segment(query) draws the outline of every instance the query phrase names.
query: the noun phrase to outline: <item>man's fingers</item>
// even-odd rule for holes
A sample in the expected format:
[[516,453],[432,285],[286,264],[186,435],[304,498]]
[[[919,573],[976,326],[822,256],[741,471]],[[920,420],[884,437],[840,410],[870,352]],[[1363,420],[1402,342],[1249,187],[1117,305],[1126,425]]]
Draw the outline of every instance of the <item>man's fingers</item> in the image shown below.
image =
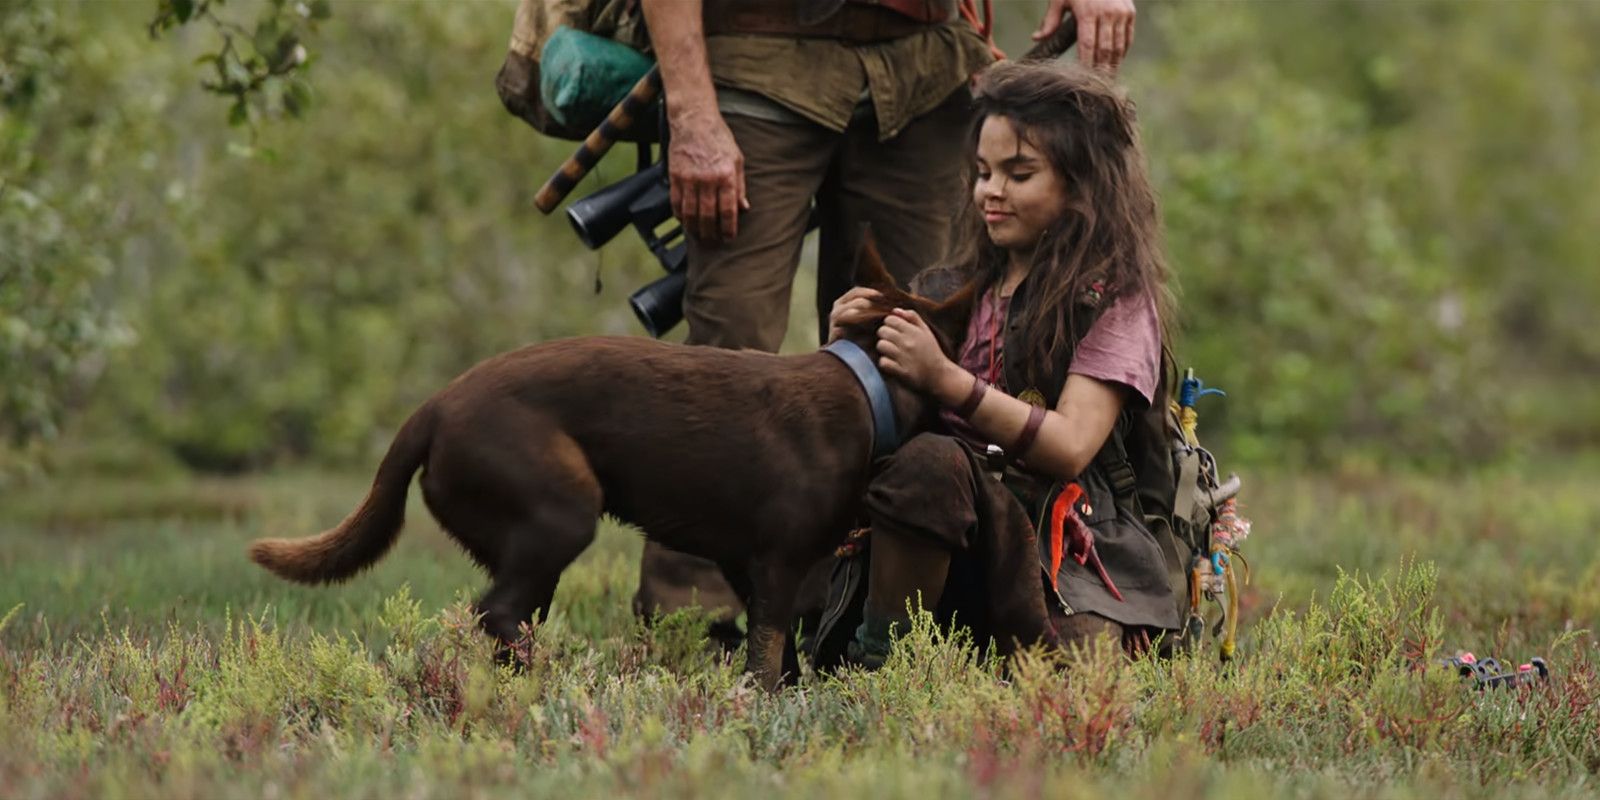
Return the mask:
[[718,200],[717,206],[722,238],[731,240],[738,234],[738,216],[739,198],[737,186],[733,185],[725,185],[717,192]]
[[1054,34],[1060,26],[1065,10],[1065,3],[1060,0],[1053,0],[1048,7],[1039,27],[1031,36],[1032,40],[1037,41],[1045,39]]
[[705,241],[718,241],[719,235],[717,224],[717,192],[715,183],[703,182],[698,185],[696,191],[697,215],[695,219],[696,229],[700,238]]
[[1096,50],[1096,20],[1086,17],[1077,19],[1078,27],[1078,36],[1077,45],[1080,64],[1085,67],[1091,67],[1095,66]]
[[744,210],[749,210],[750,205],[747,193],[746,177],[741,158],[736,165],[737,193],[737,201],[739,209]]
[[669,203],[674,215],[681,221],[687,218],[686,211],[683,201],[683,183],[681,179],[669,175]]
[[678,217],[687,232],[698,237],[698,219],[699,211],[698,200],[699,196],[695,185],[687,181],[683,181],[680,185],[679,196],[679,208]]
[[1096,66],[1106,70],[1114,70],[1119,59],[1115,44],[1116,27],[1117,23],[1110,18],[1102,17],[1096,25],[1096,37],[1095,60]]
[[1112,68],[1119,66],[1127,50],[1127,23],[1123,20],[1118,20],[1111,23],[1113,33],[1112,42],[1113,55],[1111,64]]

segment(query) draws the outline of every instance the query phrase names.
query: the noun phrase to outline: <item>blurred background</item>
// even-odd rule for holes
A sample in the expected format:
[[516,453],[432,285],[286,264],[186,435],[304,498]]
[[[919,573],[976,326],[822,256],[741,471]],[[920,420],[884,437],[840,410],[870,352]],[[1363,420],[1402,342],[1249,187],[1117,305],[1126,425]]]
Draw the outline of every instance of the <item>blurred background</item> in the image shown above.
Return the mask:
[[[215,72],[197,59],[219,48],[216,30],[191,23],[151,37],[152,2],[0,1],[0,475],[14,488],[42,476],[79,470],[234,472],[303,465],[366,470],[412,407],[466,367],[498,351],[559,336],[640,332],[625,298],[661,270],[629,233],[598,253],[582,248],[563,217],[538,214],[531,198],[572,145],[543,138],[504,111],[492,85],[506,48],[515,1],[312,3],[322,22],[300,39],[309,61],[263,108],[240,114],[200,84]],[[1237,463],[1302,469],[1451,471],[1579,456],[1600,447],[1600,344],[1591,327],[1600,299],[1600,4],[1589,2],[1143,2],[1124,78],[1139,107],[1184,309],[1177,359],[1230,394],[1202,409],[1203,439]],[[996,0],[999,45],[1020,55],[1045,3]],[[787,351],[815,347],[810,255],[797,288]],[[632,172],[633,150],[620,147],[580,186],[577,197]],[[234,0],[223,11],[249,24],[278,6]]]

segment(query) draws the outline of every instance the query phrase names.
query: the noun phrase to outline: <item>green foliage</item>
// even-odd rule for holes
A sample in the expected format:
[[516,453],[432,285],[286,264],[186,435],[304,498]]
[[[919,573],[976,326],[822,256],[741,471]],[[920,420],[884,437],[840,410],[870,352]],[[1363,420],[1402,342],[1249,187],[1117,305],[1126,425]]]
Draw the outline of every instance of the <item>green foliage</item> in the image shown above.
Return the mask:
[[[1201,410],[1210,441],[1247,458],[1328,464],[1372,460],[1442,466],[1593,445],[1600,422],[1594,375],[1600,367],[1584,311],[1600,305],[1600,273],[1590,268],[1600,237],[1587,221],[1600,213],[1600,97],[1588,89],[1600,67],[1592,42],[1600,32],[1600,8],[1590,3],[1553,3],[1532,15],[1519,5],[1441,2],[1377,4],[1351,1],[1321,3],[1141,3],[1139,43],[1125,66],[1166,217],[1170,258],[1183,291],[1179,360],[1231,394]],[[1516,64],[1503,57],[1507,40],[1541,43]],[[1004,21],[1026,26],[1032,9]]]
[[[966,631],[941,631],[921,614],[880,671],[805,676],[798,689],[768,697],[706,643],[693,613],[673,614],[651,629],[633,624],[628,609],[640,547],[635,533],[605,523],[595,546],[563,577],[552,616],[517,643],[520,670],[499,669],[463,597],[484,581],[420,510],[393,552],[372,571],[342,586],[313,589],[276,580],[243,557],[252,537],[314,532],[344,514],[365,488],[365,476],[297,475],[157,484],[96,478],[47,490],[0,515],[0,675],[0,778],[9,795],[284,796],[538,794],[853,796],[1043,796],[1091,791],[1136,797],[1418,796],[1584,797],[1600,764],[1600,651],[1592,636],[1600,561],[1590,543],[1600,510],[1582,462],[1448,480],[1387,476],[1282,477],[1248,509],[1256,524],[1239,660],[1224,668],[1209,649],[1173,662],[1127,662],[1109,640],[1070,654],[1027,653],[1007,664],[982,660]],[[1434,661],[1461,648],[1509,659],[1546,655],[1555,673],[1548,686],[1477,693]],[[216,497],[235,497],[231,516],[215,516]],[[95,513],[67,511],[85,497],[98,497]]]
[[252,29],[223,18],[219,13],[227,0],[157,0],[157,12],[148,27],[153,39],[176,27],[203,20],[221,41],[218,50],[197,57],[195,64],[210,64],[216,75],[200,84],[205,90],[231,99],[227,120],[230,126],[253,125],[259,116],[283,113],[300,118],[309,108],[312,96],[309,83],[297,76],[310,59],[303,40],[316,30],[317,23],[332,17],[331,0],[296,1],[270,0],[262,5]]
[[[632,329],[624,293],[659,269],[637,247],[622,239],[602,259],[623,274],[602,297],[592,294],[601,257],[585,255],[563,220],[533,212],[531,195],[567,146],[539,140],[498,107],[489,88],[481,95],[458,91],[462,85],[484,86],[495,65],[466,59],[438,59],[440,50],[492,53],[503,43],[505,23],[466,6],[360,4],[322,26],[322,35],[340,43],[319,60],[320,96],[340,112],[257,130],[250,145],[224,146],[220,130],[199,120],[179,138],[153,144],[153,158],[190,164],[171,180],[165,217],[138,237],[152,257],[129,259],[113,283],[140,341],[110,366],[101,418],[159,444],[197,468],[229,471],[293,458],[350,459],[367,456],[418,401],[473,362],[501,350],[553,336]],[[135,92],[151,76],[135,70],[123,76],[122,92]],[[191,113],[171,96],[160,111]],[[608,162],[597,174],[616,175]]]
[[28,445],[56,436],[66,402],[98,368],[98,361],[122,333],[107,300],[96,291],[112,269],[110,238],[116,235],[117,200],[115,185],[95,172],[112,157],[119,132],[114,115],[101,115],[77,97],[78,71],[89,59],[74,50],[81,33],[56,5],[29,0],[0,1],[0,481],[34,463]]
[[[638,332],[624,299],[659,270],[626,233],[600,255],[585,254],[562,220],[533,213],[530,196],[571,148],[537,136],[502,110],[491,87],[514,9],[468,3],[345,3],[333,17],[326,3],[159,0],[154,6],[101,3],[91,15],[35,0],[0,0],[0,241],[0,428],[15,443],[51,436],[70,413],[83,437],[135,439],[203,470],[228,471],[302,460],[354,463],[372,458],[416,403],[480,358],[520,345],[566,335]],[[1600,5],[1551,3],[1532,15],[1516,3],[1323,3],[1141,3],[1139,40],[1125,69],[1165,211],[1171,259],[1184,294],[1179,360],[1231,394],[1202,408],[1206,442],[1248,461],[1343,465],[1402,462],[1437,467],[1595,446],[1600,428],[1600,348],[1586,318],[1600,304],[1599,229],[1600,96],[1589,89],[1600,70]],[[999,8],[1001,43],[1018,53],[1043,4],[1017,1]],[[252,122],[248,135],[220,126],[213,97],[195,84],[196,58],[209,86]],[[803,275],[788,349],[808,348],[814,323]],[[321,111],[290,124],[256,125],[314,95]],[[602,165],[591,187],[624,174],[631,152]],[[316,26],[314,68],[296,54]],[[1538,42],[1507,63],[1504,41]]]
[[[219,642],[173,628],[157,639],[111,634],[81,650],[0,652],[7,673],[28,678],[0,683],[0,707],[11,723],[0,736],[0,772],[35,759],[46,768],[31,775],[40,791],[85,765],[92,786],[118,779],[154,792],[175,782],[229,792],[241,773],[315,794],[353,779],[333,762],[372,760],[444,794],[512,782],[585,793],[621,788],[672,794],[706,785],[774,788],[771,769],[783,769],[782,793],[806,796],[830,785],[856,796],[933,786],[945,793],[1028,793],[1085,779],[1126,786],[1183,752],[1190,781],[1213,770],[1271,773],[1279,790],[1328,774],[1347,787],[1373,786],[1418,760],[1434,765],[1424,776],[1409,778],[1419,790],[1466,781],[1500,788],[1528,778],[1552,789],[1578,786],[1600,763],[1593,646],[1561,648],[1562,682],[1527,691],[1475,693],[1423,651],[1405,655],[1379,642],[1383,621],[1428,616],[1433,574],[1421,568],[1376,582],[1342,580],[1329,604],[1267,617],[1252,656],[1228,671],[1207,657],[1129,665],[1111,641],[1061,656],[1024,654],[1005,676],[978,661],[970,638],[941,635],[924,614],[881,671],[810,679],[801,690],[765,696],[726,662],[677,676],[631,658],[627,643],[581,652],[559,626],[532,632],[538,656],[521,673],[489,668],[487,643],[453,610],[421,622],[413,608],[399,612],[417,638],[380,656],[320,634],[294,639],[256,620],[237,625]],[[361,769],[357,786],[380,792],[384,779]],[[403,594],[386,605],[386,615],[411,603]]]

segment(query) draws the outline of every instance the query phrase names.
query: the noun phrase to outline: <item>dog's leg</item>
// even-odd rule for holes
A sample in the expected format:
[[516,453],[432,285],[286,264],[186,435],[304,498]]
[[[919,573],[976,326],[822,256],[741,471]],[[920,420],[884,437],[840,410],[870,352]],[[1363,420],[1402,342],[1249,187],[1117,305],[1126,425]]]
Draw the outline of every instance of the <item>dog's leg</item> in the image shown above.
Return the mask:
[[520,638],[523,623],[533,623],[535,612],[526,598],[529,592],[527,586],[521,582],[496,580],[477,601],[475,608],[480,615],[480,627],[496,641],[495,660],[501,664],[517,667],[521,664],[515,652],[515,645]]
[[793,560],[777,557],[754,560],[749,571],[750,590],[747,671],[752,673],[763,688],[775,693],[785,682],[799,679],[798,657],[794,652],[792,636],[795,596],[804,573],[804,564],[797,566]]
[[479,603],[483,629],[500,643],[499,659],[513,661],[510,646],[520,638],[522,623],[541,622],[546,618],[561,574],[594,540],[598,510],[572,498],[547,498],[544,505],[504,536],[504,547],[493,570],[494,582]]
[[580,446],[545,418],[508,405],[492,414],[483,412],[470,423],[445,424],[438,430],[422,482],[423,496],[437,520],[490,574],[493,583],[477,604],[481,627],[501,644],[500,659],[511,659],[510,646],[518,640],[522,625],[546,614],[561,573],[592,542],[603,499],[598,481]]

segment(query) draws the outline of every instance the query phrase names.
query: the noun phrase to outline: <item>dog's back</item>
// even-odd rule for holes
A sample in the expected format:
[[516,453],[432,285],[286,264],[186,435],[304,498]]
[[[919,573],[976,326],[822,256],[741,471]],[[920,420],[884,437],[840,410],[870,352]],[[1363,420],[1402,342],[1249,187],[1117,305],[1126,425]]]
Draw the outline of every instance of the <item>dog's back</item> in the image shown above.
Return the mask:
[[[475,459],[495,458],[488,452],[536,447],[555,438],[560,449],[573,444],[595,479],[603,509],[673,547],[719,560],[744,556],[751,548],[792,543],[756,543],[756,537],[793,535],[793,527],[839,525],[866,479],[870,418],[851,374],[828,354],[785,356],[670,344],[635,338],[590,337],[544,343],[492,358],[460,377],[436,397],[436,440],[467,443]],[[429,472],[445,468],[452,454],[436,449],[428,461]],[[565,452],[562,472],[579,472],[576,452]],[[572,480],[548,473],[529,480]]]

